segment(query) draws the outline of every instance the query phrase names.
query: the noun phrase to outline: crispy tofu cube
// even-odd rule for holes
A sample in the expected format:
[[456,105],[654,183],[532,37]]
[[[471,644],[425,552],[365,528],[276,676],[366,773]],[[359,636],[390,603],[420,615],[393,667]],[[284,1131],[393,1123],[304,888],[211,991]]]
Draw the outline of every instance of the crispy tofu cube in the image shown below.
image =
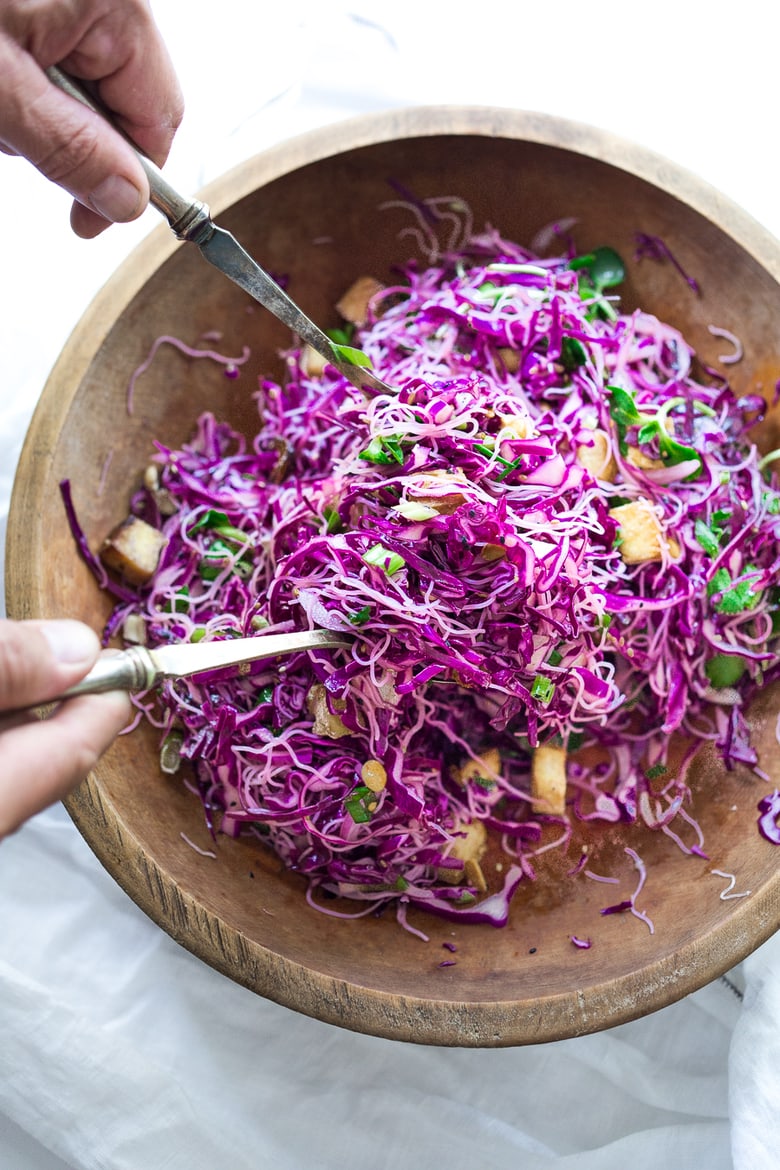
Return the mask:
[[664,550],[675,559],[680,553],[680,547],[673,538],[667,538],[657,515],[649,501],[644,498],[610,509],[609,515],[619,524],[621,539],[619,550],[624,561],[628,564],[636,564],[663,560]]
[[471,860],[481,860],[487,848],[487,831],[482,821],[473,820],[467,824],[458,825],[457,832],[466,834],[456,837],[448,852],[448,855],[464,861]]
[[301,366],[305,374],[310,377],[320,377],[324,371],[327,362],[324,356],[307,343],[303,348],[301,355]]
[[611,441],[606,432],[600,429],[594,429],[592,433],[592,443],[588,445],[583,443],[576,447],[576,461],[597,480],[614,482],[617,472],[617,465],[612,450]]
[[453,770],[453,777],[461,786],[465,787],[476,778],[481,777],[489,779],[501,772],[501,759],[500,752],[495,748],[490,748],[475,759],[467,758],[459,768]]
[[541,814],[560,815],[565,814],[566,784],[566,748],[550,745],[543,745],[535,749],[532,760],[532,799],[534,811]]
[[628,446],[625,457],[627,462],[638,469],[643,470],[658,470],[665,466],[662,460],[647,456],[640,448]]
[[527,439],[536,436],[537,432],[535,424],[529,413],[515,413],[503,414],[498,412],[497,417],[501,425],[500,436],[501,441],[516,439],[517,440]]
[[146,645],[147,641],[146,624],[143,617],[140,613],[131,613],[125,619],[122,625],[122,636],[126,642],[137,645]]
[[466,498],[460,487],[466,485],[466,477],[460,469],[449,471],[438,469],[425,474],[417,475],[407,489],[408,499],[424,506],[441,515],[450,515],[465,502]]
[[345,320],[359,327],[364,325],[367,321],[369,300],[384,287],[379,281],[370,276],[364,276],[359,278],[349,287],[336,304],[336,309]]
[[486,893],[488,888],[487,883],[485,878],[479,861],[471,858],[465,860],[464,865],[464,870],[467,883],[473,886],[481,893]]
[[478,882],[473,880],[469,873],[476,875],[475,865],[479,870],[479,863],[487,848],[487,832],[482,821],[473,820],[467,824],[463,823],[456,825],[454,832],[464,835],[457,835],[445,853],[447,857],[463,862],[463,868],[441,867],[437,872],[439,879],[448,883],[456,885],[462,882],[464,874],[469,882],[482,889]]
[[166,537],[157,529],[137,517],[131,516],[111,532],[101,547],[100,556],[106,566],[120,573],[128,583],[138,585],[147,582],[155,572],[162,551],[166,543]]
[[333,739],[337,739],[352,734],[351,730],[345,725],[337,712],[346,710],[346,701],[331,697],[329,705],[328,693],[324,685],[319,683],[312,686],[307,695],[307,709],[314,720],[313,729],[315,733]]

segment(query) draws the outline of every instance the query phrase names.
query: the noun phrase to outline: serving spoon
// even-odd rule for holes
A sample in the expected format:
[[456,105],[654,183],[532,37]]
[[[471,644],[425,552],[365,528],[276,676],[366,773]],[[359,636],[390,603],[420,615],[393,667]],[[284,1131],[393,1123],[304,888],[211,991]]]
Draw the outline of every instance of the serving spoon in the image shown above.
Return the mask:
[[336,633],[319,629],[315,630],[210,641],[175,643],[151,649],[138,645],[124,650],[105,650],[86,676],[49,702],[53,703],[79,695],[117,690],[144,691],[168,679],[185,678],[228,667],[308,650],[348,646],[348,640]]
[[57,87],[103,117],[131,146],[145,171],[150,187],[150,202],[165,218],[178,239],[196,244],[204,258],[278,318],[358,388],[371,393],[392,393],[390,387],[359,362],[368,360],[359,350],[336,344],[318,327],[244,249],[231,233],[215,224],[206,203],[179,194],[153,162],[143,154],[114,121],[109,111],[70,76],[54,65],[46,71],[49,78]]

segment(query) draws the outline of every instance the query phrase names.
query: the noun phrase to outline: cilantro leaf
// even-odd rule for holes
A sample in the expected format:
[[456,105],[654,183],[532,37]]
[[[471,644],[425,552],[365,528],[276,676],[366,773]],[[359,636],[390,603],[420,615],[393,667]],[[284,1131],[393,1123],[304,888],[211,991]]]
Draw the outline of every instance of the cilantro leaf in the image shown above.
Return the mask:
[[349,346],[356,327],[349,323],[340,328],[332,328],[325,330],[329,339],[341,346]]
[[619,285],[625,278],[625,266],[619,254],[613,249],[604,245],[590,252],[574,258],[568,262],[569,269],[584,272],[595,290],[600,293],[605,289]]
[[[727,569],[721,568],[714,575],[708,584],[707,591],[709,597],[720,595],[718,600],[714,604],[714,608],[717,612],[729,615],[741,613],[754,607],[760,596],[760,591],[756,592],[749,581],[738,581],[734,584]],[[749,565],[745,568],[748,573],[755,571],[755,566]]]
[[621,454],[625,454],[627,450],[625,438],[627,430],[632,426],[641,424],[642,418],[638,412],[633,394],[617,385],[609,385],[607,389],[609,393],[609,408],[611,417],[617,432]]
[[561,347],[561,362],[565,370],[571,371],[583,365],[587,360],[588,354],[586,348],[580,340],[571,336],[565,335],[562,340]]
[[720,533],[716,533],[702,519],[697,519],[695,523],[694,530],[696,539],[705,552],[712,557],[716,556],[719,550],[719,537]]
[[661,458],[665,465],[674,466],[682,462],[697,461],[697,468],[686,477],[686,481],[695,478],[701,472],[702,462],[700,456],[693,447],[680,443],[669,434],[662,419],[658,416],[650,418],[638,410],[633,393],[617,385],[611,385],[607,387],[610,398],[610,415],[617,431],[620,453],[625,455],[627,451],[626,434],[630,427],[638,426],[637,439],[640,444],[647,443],[657,438]]
[[372,364],[371,360],[362,350],[348,345],[333,343],[332,347],[334,356],[336,363],[347,364],[353,365],[362,368],[371,368]]

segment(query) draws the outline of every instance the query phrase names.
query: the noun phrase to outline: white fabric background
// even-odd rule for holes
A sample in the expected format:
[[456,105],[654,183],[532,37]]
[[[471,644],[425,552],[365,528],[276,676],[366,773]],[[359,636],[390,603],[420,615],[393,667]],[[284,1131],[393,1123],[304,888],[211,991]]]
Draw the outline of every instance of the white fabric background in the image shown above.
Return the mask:
[[[451,1052],[350,1034],[263,1001],[202,965],[149,922],[99,866],[60,807],[43,814],[0,847],[0,1170],[363,1170],[365,1166],[419,1170],[440,1162],[452,1170],[538,1170],[555,1165],[570,1170],[690,1170],[775,1170],[780,1108],[780,935],[729,976],[652,1017],[591,1037],[526,1049]],[[632,138],[696,172],[780,235],[776,49],[780,24],[775,6],[753,3],[586,5],[495,0],[483,6],[396,1],[267,4],[245,0],[158,0],[153,4],[183,82],[189,109],[168,168],[175,184],[193,191],[245,157],[299,131],[360,112],[402,104],[465,102],[541,110],[577,119]],[[49,369],[90,298],[157,219],[153,212],[88,244],[67,231],[67,200],[21,161],[0,158],[4,236],[0,302],[0,508],[3,529],[20,443]]]

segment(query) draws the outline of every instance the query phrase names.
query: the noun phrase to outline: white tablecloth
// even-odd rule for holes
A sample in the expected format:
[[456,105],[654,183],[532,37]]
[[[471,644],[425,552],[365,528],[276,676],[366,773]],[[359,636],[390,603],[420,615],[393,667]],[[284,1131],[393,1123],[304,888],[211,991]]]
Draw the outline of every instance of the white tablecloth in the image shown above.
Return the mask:
[[[47,811],[0,847],[0,1170],[257,1170],[362,1170],[367,1166],[421,1170],[440,1162],[451,1170],[491,1169],[644,1170],[769,1170],[778,1166],[777,1120],[780,1115],[780,935],[766,944],[732,974],[656,1015],[601,1034],[533,1048],[489,1051],[441,1050],[355,1035],[305,1018],[254,996],[199,963],[144,917],[100,867],[60,807]],[[395,105],[450,102],[509,105],[572,117],[632,138],[695,171],[780,235],[776,48],[780,22],[773,7],[758,3],[621,5],[491,3],[483,6],[369,2],[269,5],[236,0],[158,0],[154,5],[184,85],[189,110],[170,161],[170,174],[183,190],[194,190],[240,160],[294,133],[359,112]],[[154,212],[89,244],[69,236],[66,199],[19,160],[0,159],[5,227],[1,284],[0,507],[4,521],[21,441],[49,369],[88,301],[136,242],[157,222]]]

